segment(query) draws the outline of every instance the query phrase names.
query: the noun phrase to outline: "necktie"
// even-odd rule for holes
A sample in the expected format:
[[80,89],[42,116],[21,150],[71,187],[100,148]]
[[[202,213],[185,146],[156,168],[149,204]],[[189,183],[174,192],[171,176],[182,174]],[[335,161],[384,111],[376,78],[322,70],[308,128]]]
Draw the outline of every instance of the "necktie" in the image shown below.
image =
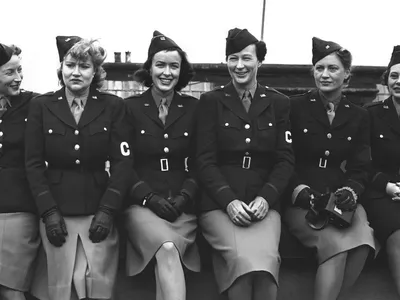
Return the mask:
[[332,102],[328,102],[327,107],[327,115],[330,123],[331,125],[335,116],[334,104]]
[[7,111],[8,103],[7,98],[0,96],[0,116],[1,118],[3,114]]
[[84,109],[82,100],[78,98],[74,98],[74,99],[71,106],[71,111],[75,119],[76,123],[77,124],[78,124],[81,116]]
[[168,107],[167,100],[166,98],[162,98],[159,107],[159,118],[165,126],[165,124],[167,115],[168,115]]
[[251,95],[249,91],[247,90],[246,90],[243,95],[242,99],[242,103],[246,111],[247,112],[248,112],[251,105]]

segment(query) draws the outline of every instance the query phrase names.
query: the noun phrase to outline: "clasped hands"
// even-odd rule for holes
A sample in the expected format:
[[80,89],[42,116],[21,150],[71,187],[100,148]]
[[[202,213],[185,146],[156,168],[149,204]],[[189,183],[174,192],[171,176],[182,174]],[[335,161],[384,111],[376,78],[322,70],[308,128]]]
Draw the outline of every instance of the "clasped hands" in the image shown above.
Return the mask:
[[173,197],[166,199],[156,194],[152,194],[148,199],[145,206],[151,209],[155,214],[161,218],[166,220],[169,222],[174,222],[183,212],[185,208],[189,201],[189,197],[184,194],[179,194]]
[[400,182],[394,182],[396,183],[388,182],[386,188],[386,193],[391,197],[393,201],[400,201]]
[[228,215],[232,222],[236,225],[245,227],[250,226],[252,222],[257,221],[264,219],[269,209],[269,205],[267,201],[261,196],[257,196],[249,205],[237,199],[234,200],[229,203],[226,210]]

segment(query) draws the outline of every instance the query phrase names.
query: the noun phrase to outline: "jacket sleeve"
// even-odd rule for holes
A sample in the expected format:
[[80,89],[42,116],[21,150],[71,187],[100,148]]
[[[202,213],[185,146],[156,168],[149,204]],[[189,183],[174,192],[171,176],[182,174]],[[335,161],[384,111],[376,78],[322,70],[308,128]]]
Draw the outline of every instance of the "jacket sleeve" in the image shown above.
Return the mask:
[[346,166],[346,177],[347,179],[345,185],[353,189],[358,196],[362,194],[364,190],[368,180],[368,170],[370,163],[371,158],[370,137],[370,129],[369,125],[370,119],[367,111],[363,109],[363,114],[359,129],[355,137],[354,146],[352,150],[351,154],[347,161]]
[[196,157],[196,164],[199,178],[211,198],[224,210],[225,210],[229,203],[237,198],[237,197],[220,171],[217,165],[217,153],[218,149],[217,142],[217,136],[218,132],[217,123],[218,119],[217,100],[207,94],[202,94],[199,101],[196,112]]
[[56,206],[56,203],[52,196],[46,176],[46,168],[44,155],[45,151],[44,147],[45,143],[45,139],[43,127],[43,120],[41,98],[35,98],[30,101],[30,106],[25,134],[25,149],[26,171],[31,190],[35,200],[40,216],[42,214],[51,208]]
[[258,194],[267,200],[270,206],[273,206],[276,201],[278,201],[279,197],[284,191],[292,175],[294,167],[294,154],[292,148],[292,141],[289,115],[290,113],[290,101],[288,97],[283,97],[275,101],[275,114],[277,131],[276,132],[277,145],[275,151],[275,163],[269,175],[268,181],[264,185]]
[[121,208],[122,202],[129,188],[129,179],[131,175],[132,157],[131,150],[128,141],[128,133],[126,125],[126,120],[124,103],[122,99],[117,98],[111,118],[111,132],[109,145],[110,176],[106,190],[100,201],[100,205],[103,205],[115,210],[119,210]]

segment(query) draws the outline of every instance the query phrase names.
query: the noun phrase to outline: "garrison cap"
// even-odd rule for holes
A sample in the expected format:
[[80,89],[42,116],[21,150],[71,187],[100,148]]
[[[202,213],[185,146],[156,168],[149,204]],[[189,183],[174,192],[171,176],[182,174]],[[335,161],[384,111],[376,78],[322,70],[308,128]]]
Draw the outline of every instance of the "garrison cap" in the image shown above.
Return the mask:
[[150,44],[148,51],[148,57],[152,56],[156,53],[164,50],[173,48],[182,50],[173,40],[167,37],[158,31],[157,30],[153,32],[153,37]]
[[0,66],[1,66],[7,63],[11,58],[14,52],[14,50],[10,47],[6,45],[0,43]]
[[336,43],[331,41],[325,41],[316,37],[312,37],[312,64],[314,65],[320,60],[330,54],[343,48],[343,47]]
[[255,44],[259,42],[257,38],[252,35],[247,29],[241,29],[236,28],[229,30],[228,35],[226,39],[226,56],[230,56],[228,55],[239,52],[248,46],[252,44]]
[[396,45],[398,46],[394,46],[390,62],[389,63],[388,68],[389,70],[392,66],[400,63],[400,45]]
[[57,36],[56,39],[58,52],[59,54],[59,59],[61,63],[67,53],[75,44],[81,40],[82,40],[82,38],[77,36]]

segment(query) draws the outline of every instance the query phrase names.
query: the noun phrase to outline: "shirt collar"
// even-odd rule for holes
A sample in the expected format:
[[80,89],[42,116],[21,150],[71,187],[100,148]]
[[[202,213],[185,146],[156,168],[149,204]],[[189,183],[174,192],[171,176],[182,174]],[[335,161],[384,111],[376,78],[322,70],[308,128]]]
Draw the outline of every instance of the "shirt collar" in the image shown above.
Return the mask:
[[[246,90],[239,87],[235,85],[234,81],[233,83],[234,87],[237,92],[240,99],[242,99],[244,94]],[[249,89],[249,91],[251,95],[252,99],[254,99],[254,96],[258,85],[257,82],[257,80],[254,85]]]
[[161,102],[161,99],[166,98],[167,100],[168,107],[169,107],[171,103],[174,96],[174,92],[169,93],[171,94],[165,95],[161,94],[159,91],[152,87],[151,89],[151,93],[155,102],[155,103],[158,108]]
[[12,107],[10,99],[6,96],[1,94],[0,95],[0,99],[4,98],[4,100],[5,98],[9,107]]
[[69,90],[66,88],[65,87],[65,92],[68,103],[71,108],[72,104],[72,103],[75,98],[79,98],[82,102],[84,107],[86,106],[87,100],[89,93],[89,88],[82,94],[79,97],[75,95]]
[[332,102],[334,105],[335,111],[337,108],[338,107],[343,95],[342,95],[333,101],[328,101],[328,99],[326,99],[324,95],[319,91],[318,92],[320,100],[321,98],[321,102],[322,102],[324,107],[327,107],[328,103],[328,102]]

